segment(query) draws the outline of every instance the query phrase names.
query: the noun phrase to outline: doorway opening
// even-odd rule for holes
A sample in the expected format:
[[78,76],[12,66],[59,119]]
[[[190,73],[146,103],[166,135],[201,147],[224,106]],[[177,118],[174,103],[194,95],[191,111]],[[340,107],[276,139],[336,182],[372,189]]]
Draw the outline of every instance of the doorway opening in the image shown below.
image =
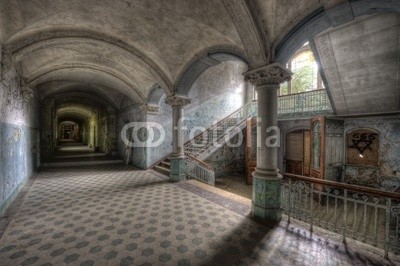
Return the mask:
[[285,172],[291,174],[301,175],[306,176],[310,176],[311,158],[311,137],[310,130],[299,130],[293,131],[287,134],[286,137],[285,165]]

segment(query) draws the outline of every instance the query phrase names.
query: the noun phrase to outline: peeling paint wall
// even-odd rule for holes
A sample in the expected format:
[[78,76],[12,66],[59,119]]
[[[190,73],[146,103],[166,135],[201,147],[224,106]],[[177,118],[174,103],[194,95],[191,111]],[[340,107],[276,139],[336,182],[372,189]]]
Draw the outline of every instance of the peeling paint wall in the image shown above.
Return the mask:
[[379,118],[351,119],[345,119],[345,133],[353,130],[357,128],[365,128],[372,129],[379,132],[380,147],[379,150],[379,167],[346,165],[345,168],[344,181],[349,183],[356,184],[365,185],[391,191],[400,191],[400,120],[398,117],[390,118],[381,117]]
[[[161,99],[159,105],[159,111],[157,115],[147,115],[147,122],[153,122],[158,123],[164,128],[165,138],[164,142],[159,146],[155,148],[148,148],[148,167],[154,164],[165,157],[172,152],[172,110],[171,106],[166,104],[165,101],[166,95],[164,94]],[[157,134],[154,138],[158,139],[159,135]],[[187,114],[184,112],[185,116]]]
[[0,212],[4,210],[15,197],[28,179],[33,176],[40,164],[40,139],[38,117],[38,100],[35,94],[27,88],[21,87],[22,82],[15,70],[10,70],[7,74],[7,78],[0,81],[0,178]]
[[[326,165],[325,178],[329,180],[338,181],[342,181],[348,183],[367,186],[390,191],[400,191],[400,119],[397,117],[372,117],[368,118],[347,118],[342,121],[327,119],[326,134]],[[363,128],[373,130],[379,132],[379,167],[363,165],[352,165],[346,163],[346,134],[354,130]],[[279,125],[281,132],[281,146],[279,150],[279,168],[284,172],[285,142],[285,137],[288,132],[300,129],[309,129],[311,123],[307,120],[301,120],[279,121]]]
[[[192,86],[188,96],[192,99],[192,103],[184,108],[184,112],[185,120],[184,124],[187,128],[184,133],[185,141],[190,140],[190,130],[196,127],[202,127],[207,128],[213,125],[213,122],[220,120],[243,106],[246,100],[252,100],[248,94],[247,85],[244,81],[242,74],[247,68],[245,63],[237,61],[228,61],[210,68],[203,73]],[[164,126],[166,138],[162,145],[156,148],[152,148],[148,149],[148,167],[165,157],[172,151],[172,109],[170,105],[165,104],[165,94],[160,101],[159,115],[148,115],[148,122],[156,122]],[[198,135],[201,131],[196,132]]]
[[242,143],[237,147],[232,146],[226,144],[219,149],[204,161],[214,168],[215,176],[218,177],[223,177],[231,175],[235,173],[245,174],[245,154],[246,142],[245,129],[241,132],[243,137],[241,143],[240,141],[241,137],[239,135],[233,138],[229,143],[236,144]]
[[[142,169],[146,169],[148,166],[147,153],[147,149],[144,147],[135,147],[131,148],[127,147],[123,141],[122,142],[121,132],[124,126],[129,123],[134,122],[146,122],[146,116],[140,108],[136,106],[132,106],[117,114],[117,126],[118,130],[116,138],[118,139],[118,152],[120,156],[123,160],[126,160],[130,151],[131,153],[129,160],[129,162],[135,166]],[[146,135],[145,131],[141,130],[138,134],[139,139],[145,139]],[[127,139],[130,140],[131,131],[127,131]]]
[[71,121],[80,123],[80,133],[79,140],[90,148],[110,155],[117,152],[116,143],[116,120],[115,109],[105,102],[101,102],[96,98],[90,98],[90,95],[78,95],[73,93],[69,94],[63,93],[64,94],[53,95],[46,98],[40,102],[41,110],[41,140],[42,159],[46,160],[52,157],[55,150],[59,143],[60,134],[59,133],[59,124],[67,119]]

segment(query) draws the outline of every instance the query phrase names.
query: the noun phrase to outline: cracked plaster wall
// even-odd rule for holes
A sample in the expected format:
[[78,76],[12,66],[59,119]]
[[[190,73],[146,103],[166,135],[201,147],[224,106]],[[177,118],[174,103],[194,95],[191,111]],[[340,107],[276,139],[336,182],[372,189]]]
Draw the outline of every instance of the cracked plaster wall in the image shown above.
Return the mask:
[[23,82],[16,71],[11,69],[7,74],[7,78],[3,77],[0,83],[0,212],[4,210],[12,201],[26,182],[28,178],[32,177],[40,165],[40,140],[38,115],[38,99],[35,94],[27,88],[22,86]]
[[345,132],[346,133],[357,128],[366,128],[375,130],[380,133],[379,163],[379,167],[356,166],[346,165],[344,176],[344,181],[352,184],[367,185],[373,187],[391,191],[400,191],[400,121],[398,117],[396,118],[380,117],[382,118],[346,119],[344,124]]
[[215,177],[225,177],[237,173],[244,175],[245,171],[245,158],[246,138],[246,134],[245,130],[241,131],[243,137],[242,139],[238,136],[233,137],[230,143],[238,145],[229,145],[225,144],[219,149],[208,157],[205,162],[214,167]]
[[[343,122],[338,124],[328,120],[327,127],[327,134],[326,167],[325,178],[334,181],[340,181],[353,184],[368,186],[384,190],[393,191],[400,191],[400,120],[396,117],[371,117],[369,118],[349,118],[343,119]],[[380,133],[379,163],[379,167],[346,164],[346,142],[345,137],[348,132],[361,128],[365,128],[374,130]],[[285,152],[285,137],[287,133],[294,130],[310,128],[310,122],[307,118],[306,120],[301,120],[279,121],[279,125],[281,132],[281,146],[279,150],[279,167],[282,173],[285,168],[284,162]]]
[[[247,98],[246,87],[242,74],[248,68],[244,63],[236,61],[227,61],[211,68],[205,71],[194,84],[188,96],[192,99],[192,103],[184,108],[185,124],[187,128],[184,135],[185,141],[189,140],[189,133],[191,129],[197,126],[208,128],[216,121],[220,120],[241,107]],[[130,162],[137,167],[144,169],[153,165],[165,157],[172,152],[172,108],[165,103],[165,93],[160,100],[159,105],[159,110],[157,115],[144,114],[138,106],[133,106],[118,113],[117,117],[118,131],[118,150],[121,157],[126,159],[127,147],[123,142],[120,135],[122,129],[125,124],[131,122],[154,122],[159,124],[164,128],[165,134],[165,138],[161,145],[157,147],[141,148],[133,148],[133,153]],[[160,135],[159,131],[155,131],[155,141],[157,141]],[[146,138],[146,132],[141,132],[139,138]],[[196,134],[200,134],[199,130]]]
[[[192,103],[184,107],[185,125],[188,129],[184,131],[185,142],[190,139],[190,130],[196,127],[202,127],[207,128],[213,125],[213,122],[220,120],[243,106],[244,102],[249,98],[246,88],[242,73],[246,71],[247,67],[244,63],[237,61],[227,61],[208,69],[196,80],[191,89],[188,96],[192,99]],[[152,115],[148,116],[148,122],[156,122],[162,125],[165,130],[165,140],[158,148],[148,148],[148,167],[167,156],[172,150],[172,109],[170,105],[165,104],[165,94],[160,101],[160,106],[158,115]],[[200,134],[198,130],[195,135]]]

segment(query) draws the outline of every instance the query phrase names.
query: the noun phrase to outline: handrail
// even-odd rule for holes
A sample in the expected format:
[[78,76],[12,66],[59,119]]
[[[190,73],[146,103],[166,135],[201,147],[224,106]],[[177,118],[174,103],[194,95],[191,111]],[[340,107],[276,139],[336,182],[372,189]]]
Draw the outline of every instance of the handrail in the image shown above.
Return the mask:
[[193,138],[194,139],[202,135],[203,133],[208,131],[213,128],[219,124],[224,122],[230,118],[235,114],[248,107],[256,103],[253,102],[255,101],[250,101],[252,102],[247,103],[238,109],[227,116],[220,120],[219,120],[217,124],[211,126],[204,131],[198,134],[191,139],[185,142],[184,145],[185,147],[188,143],[189,145]]
[[308,93],[315,92],[326,91],[326,89],[316,89],[318,90],[303,91],[305,92],[293,93],[289,94],[279,95],[278,98],[281,97],[286,97],[296,95],[306,94]]
[[215,186],[215,172],[212,170],[210,170],[210,166],[196,159],[191,156],[187,156],[186,159],[186,173],[189,179],[193,178],[199,181],[206,183],[210,185]]
[[322,185],[333,186],[337,188],[347,189],[355,192],[366,193],[378,196],[390,198],[391,199],[400,200],[400,193],[390,192],[380,190],[361,186],[344,183],[326,180],[298,175],[285,173],[284,176],[290,178],[305,181]]
[[198,159],[194,157],[187,153],[184,155],[192,160],[196,161],[197,163],[208,170],[213,171],[214,171],[214,168],[210,165],[206,163],[205,162]]

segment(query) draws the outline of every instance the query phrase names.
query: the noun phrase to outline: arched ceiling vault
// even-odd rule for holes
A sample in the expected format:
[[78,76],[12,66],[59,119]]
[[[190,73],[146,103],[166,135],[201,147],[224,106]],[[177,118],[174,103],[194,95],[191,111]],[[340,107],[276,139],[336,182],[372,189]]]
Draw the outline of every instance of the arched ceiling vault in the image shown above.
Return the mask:
[[[189,1],[173,0],[168,1],[150,0],[145,1],[139,0],[118,1],[98,0],[95,4],[91,1],[37,0],[28,1],[18,0],[4,0],[0,6],[0,37],[5,49],[19,65],[23,76],[34,85],[39,86],[47,82],[71,81],[111,88],[127,96],[137,103],[146,102],[151,88],[157,83],[164,89],[166,94],[174,94],[173,89],[187,67],[202,51],[219,47],[228,47],[249,54],[250,63],[256,65],[266,62],[266,54],[245,0],[240,3],[242,7],[238,9],[228,1],[212,0],[193,0]],[[88,82],[79,73],[83,71],[95,78],[98,82]],[[251,44],[255,41],[255,50],[244,44]],[[237,17],[244,18],[244,21],[236,21]]]
[[86,118],[81,117],[83,116],[72,114],[63,114],[58,117],[58,120],[59,124],[65,123],[72,122],[76,123],[81,126],[85,124],[87,122]]
[[111,75],[127,84],[131,93],[123,92],[134,99],[139,98],[139,102],[143,102],[148,89],[156,82],[163,85],[167,94],[170,94],[169,84],[169,80],[165,81],[161,75],[142,59],[131,51],[129,51],[120,46],[102,40],[98,40],[90,37],[57,36],[52,38],[39,40],[31,38],[37,42],[25,42],[26,46],[8,44],[10,50],[14,61],[20,64],[23,76],[30,82],[36,85],[36,81],[40,76],[62,68],[76,69],[80,68],[93,69]]
[[[316,35],[322,32],[313,22],[318,21],[334,27],[346,22],[349,16],[355,17],[369,14],[379,6],[380,11],[398,10],[398,1],[390,0],[256,0],[170,0],[166,1],[154,0],[134,0],[116,1],[102,0],[92,1],[70,0],[2,0],[0,7],[0,40],[6,56],[12,58],[19,69],[22,76],[47,95],[55,93],[53,84],[70,83],[57,90],[65,92],[70,89],[87,91],[91,89],[118,107],[128,99],[135,104],[147,103],[152,88],[158,83],[168,96],[179,90],[187,91],[192,79],[214,62],[208,55],[214,51],[223,51],[244,56],[250,69],[275,61],[284,62],[290,53],[297,50],[302,34]],[[297,26],[303,22],[307,25],[302,28]],[[344,6],[344,12],[335,7]],[[311,16],[314,20],[306,20]],[[318,20],[320,14],[323,20]]]
[[84,124],[88,122],[90,118],[84,114],[76,112],[74,112],[70,111],[72,112],[67,112],[59,113],[57,116],[59,122],[61,121],[70,120],[75,121],[79,121],[79,123]]
[[80,82],[68,81],[55,81],[43,83],[38,86],[39,95],[41,100],[52,97],[56,99],[60,98],[71,97],[79,97],[83,99],[91,99],[100,103],[106,106],[110,106],[114,109],[118,109],[118,108],[125,97],[125,95],[108,87],[102,86],[95,84],[84,83]]
[[58,68],[53,69],[46,72],[34,79],[31,84],[35,86],[49,82],[57,81],[60,82],[65,81],[74,82],[78,82],[86,84],[93,84],[99,86],[111,88],[127,96],[131,99],[136,103],[143,103],[145,97],[136,91],[131,89],[130,84],[125,80],[117,76],[113,73],[109,73],[102,69],[98,69],[93,67],[87,66],[80,66],[76,65],[74,66],[62,66]]
[[74,104],[75,105],[71,105],[61,106],[57,107],[56,113],[57,115],[68,114],[80,114],[84,117],[89,118],[93,118],[97,116],[97,112],[94,110],[93,110],[86,106]]

